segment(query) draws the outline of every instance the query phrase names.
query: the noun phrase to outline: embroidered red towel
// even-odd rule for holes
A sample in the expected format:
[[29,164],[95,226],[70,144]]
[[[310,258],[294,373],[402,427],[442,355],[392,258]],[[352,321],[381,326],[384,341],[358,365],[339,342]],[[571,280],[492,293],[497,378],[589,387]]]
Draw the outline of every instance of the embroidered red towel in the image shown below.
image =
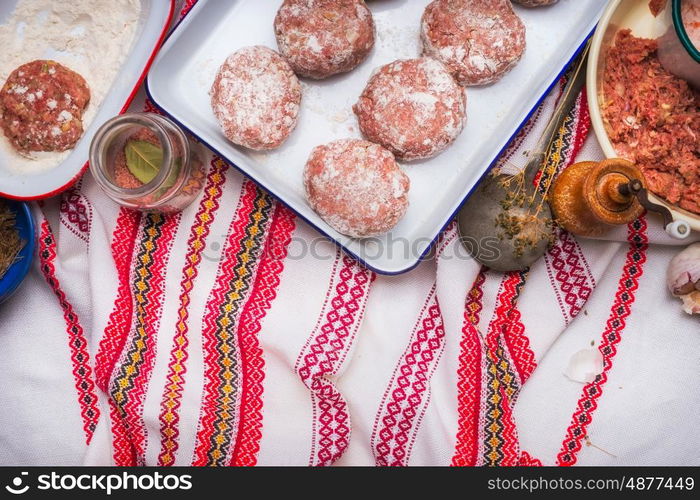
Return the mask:
[[[696,319],[685,316],[665,290],[665,266],[675,252],[655,219],[642,218],[603,241],[583,240],[561,231],[550,252],[527,273],[502,274],[485,270],[464,256],[453,225],[443,233],[431,257],[412,272],[396,277],[375,276],[335,248],[262,190],[212,154],[204,192],[191,208],[176,216],[143,215],[118,208],[106,198],[88,175],[72,190],[34,210],[41,228],[39,262],[19,294],[0,311],[0,362],[5,369],[0,390],[0,462],[5,464],[226,465],[450,465],[697,464],[700,436],[688,428],[688,416],[700,411],[700,391],[693,390],[700,346]],[[560,133],[555,169],[564,169],[577,159],[600,159],[603,155],[592,136],[585,98],[581,96]],[[501,160],[522,166],[553,108],[561,89],[556,87]],[[564,376],[572,356],[583,349],[599,353],[602,369],[588,384]]]

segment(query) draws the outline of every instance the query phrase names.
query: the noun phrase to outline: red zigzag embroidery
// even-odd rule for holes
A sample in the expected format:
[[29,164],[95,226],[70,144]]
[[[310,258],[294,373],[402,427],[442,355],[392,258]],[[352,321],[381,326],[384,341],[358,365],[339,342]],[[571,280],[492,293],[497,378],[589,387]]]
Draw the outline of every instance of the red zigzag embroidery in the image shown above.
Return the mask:
[[483,342],[477,327],[480,320],[480,314],[483,308],[483,286],[485,282],[486,275],[483,269],[477,277],[466,301],[460,349],[458,375],[458,430],[455,451],[452,461],[452,466],[476,466],[479,444],[479,425],[480,405],[482,386],[482,363],[485,355]]
[[41,270],[47,282],[58,299],[63,312],[67,328],[68,339],[75,382],[86,441],[89,445],[93,435],[100,415],[88,350],[86,337],[77,315],[62,289],[57,277],[54,263],[56,256],[56,244],[48,222],[45,218],[41,223],[40,246],[40,252]]
[[276,296],[295,225],[295,215],[285,207],[278,203],[275,209],[267,243],[264,248],[259,269],[250,299],[244,308],[238,330],[238,337],[241,350],[243,378],[241,412],[237,438],[231,463],[235,466],[256,466],[262,433],[262,424],[264,364],[263,353],[258,337],[261,330],[262,321]]
[[161,451],[158,458],[160,467],[174,465],[175,455],[179,446],[179,429],[181,400],[185,382],[186,362],[189,356],[189,306],[191,302],[191,293],[199,273],[199,269],[208,236],[217,211],[225,182],[225,172],[228,166],[222,159],[215,157],[211,162],[206,185],[192,226],[187,244],[189,249],[185,257],[185,263],[182,274],[180,301],[176,331],[170,354],[166,386],[163,393],[160,416]]
[[595,280],[591,274],[582,251],[575,238],[565,231],[560,231],[559,236],[556,243],[545,256],[546,265],[552,287],[555,293],[565,321],[567,325],[578,315],[588,300],[595,286]]
[[375,463],[379,466],[407,466],[418,426],[425,409],[430,390],[430,380],[444,350],[445,338],[444,326],[435,286],[433,285],[414,329],[411,339],[396,368],[383,398],[375,422],[371,440],[371,446],[375,456]]
[[272,209],[270,197],[246,179],[243,184],[234,217],[230,225],[224,255],[220,264],[215,285],[210,294],[203,323],[203,346],[205,367],[205,378],[193,465],[225,465],[230,462],[240,418],[242,362],[251,362],[250,354],[242,351],[246,348],[240,345],[240,338],[237,334],[241,316],[251,296],[271,219],[267,214]]
[[[122,364],[116,367],[110,386],[113,398],[118,393],[123,399],[117,406],[125,428],[128,434],[131,451],[123,450],[119,452],[123,457],[133,453],[138,465],[145,464],[146,429],[143,418],[143,407],[156,355],[156,339],[159,327],[165,291],[165,276],[173,241],[180,222],[180,216],[164,216],[152,214],[144,219],[141,247],[142,259],[138,264],[141,274],[135,272],[132,293],[136,299],[135,315],[125,347],[130,349],[121,355]],[[144,290],[139,288],[146,283]]]
[[116,226],[112,240],[112,255],[116,265],[118,278],[118,283],[117,297],[105,331],[96,354],[96,383],[102,391],[107,392],[108,382],[118,357],[122,350],[130,327],[133,311],[133,305],[130,290],[130,276],[132,259],[141,218],[140,212],[130,210],[122,208],[119,213]]
[[621,340],[626,324],[626,320],[631,313],[632,307],[647,258],[646,251],[648,247],[646,219],[642,218],[629,225],[628,238],[630,244],[625,263],[609,318],[606,325],[599,348],[604,360],[604,370],[595,380],[584,387],[557,459],[558,465],[566,466],[575,465],[577,461],[577,456],[586,437],[587,429],[591,422],[608,377],[608,373],[613,365],[613,360],[617,352],[616,346]]
[[333,382],[328,377],[338,373],[354,341],[355,336],[360,326],[369,292],[374,275],[351,259],[338,251],[325,304],[316,327],[301,352],[294,369],[310,392],[314,407],[313,438],[310,460],[311,466],[327,466],[335,462],[343,453],[348,445],[351,426],[347,403]]

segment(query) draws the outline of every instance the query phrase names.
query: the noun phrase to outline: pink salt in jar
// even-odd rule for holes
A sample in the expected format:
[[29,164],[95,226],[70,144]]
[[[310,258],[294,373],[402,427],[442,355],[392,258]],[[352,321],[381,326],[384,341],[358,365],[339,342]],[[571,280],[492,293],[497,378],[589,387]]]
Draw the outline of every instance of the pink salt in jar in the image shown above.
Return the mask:
[[90,147],[90,169],[96,181],[108,196],[122,206],[143,211],[167,213],[181,211],[193,202],[202,190],[206,173],[204,168],[202,146],[192,140],[171,120],[160,115],[149,113],[131,113],[118,116],[105,123],[96,134]]

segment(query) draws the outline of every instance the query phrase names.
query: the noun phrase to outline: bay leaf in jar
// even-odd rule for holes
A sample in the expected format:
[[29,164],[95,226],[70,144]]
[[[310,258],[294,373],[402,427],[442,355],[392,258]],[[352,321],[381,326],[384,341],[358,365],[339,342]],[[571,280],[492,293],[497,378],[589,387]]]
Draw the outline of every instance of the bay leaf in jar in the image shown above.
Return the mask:
[[156,177],[163,163],[164,154],[162,148],[149,142],[137,140],[131,140],[126,143],[125,148],[126,161],[128,170],[143,184],[148,184]]

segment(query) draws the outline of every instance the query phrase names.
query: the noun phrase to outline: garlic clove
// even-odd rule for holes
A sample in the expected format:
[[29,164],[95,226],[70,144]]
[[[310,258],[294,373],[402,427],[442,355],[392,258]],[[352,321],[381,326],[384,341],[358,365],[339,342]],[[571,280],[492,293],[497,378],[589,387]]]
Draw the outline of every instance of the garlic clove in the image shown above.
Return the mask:
[[694,292],[681,296],[683,303],[683,310],[687,313],[691,315],[700,314],[700,291],[694,291]]
[[604,366],[604,362],[603,357],[599,350],[595,348],[591,348],[581,350],[574,354],[571,358],[568,366],[564,374],[568,378],[574,382],[585,383],[593,382],[598,375],[603,372]]
[[694,243],[681,252],[673,258],[668,268],[667,275],[667,284],[669,289],[674,295],[679,296],[685,295],[690,293],[694,290],[698,290],[700,286],[700,243]]
[[[671,291],[676,296],[684,296],[696,290],[697,284],[692,282],[690,277],[688,274],[685,278],[685,283],[681,285],[682,284],[675,284]],[[683,276],[679,281],[679,282],[683,282]]]

